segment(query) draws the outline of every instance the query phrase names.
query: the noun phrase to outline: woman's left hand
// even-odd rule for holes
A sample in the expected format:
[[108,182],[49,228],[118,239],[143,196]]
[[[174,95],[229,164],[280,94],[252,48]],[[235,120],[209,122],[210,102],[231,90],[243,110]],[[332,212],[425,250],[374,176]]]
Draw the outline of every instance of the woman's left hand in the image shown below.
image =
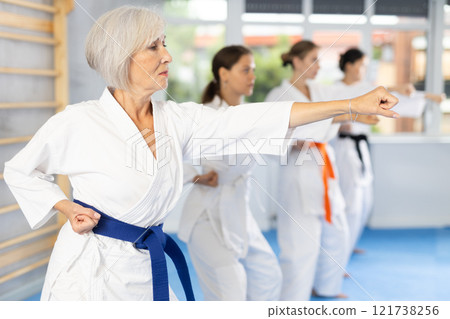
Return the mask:
[[393,88],[393,91],[397,91],[399,93],[403,95],[410,96],[415,93],[416,90],[413,84],[411,83],[406,83],[397,86]]
[[430,100],[434,102],[439,104],[443,102],[447,97],[445,93],[439,94],[426,93],[425,96],[425,98]]

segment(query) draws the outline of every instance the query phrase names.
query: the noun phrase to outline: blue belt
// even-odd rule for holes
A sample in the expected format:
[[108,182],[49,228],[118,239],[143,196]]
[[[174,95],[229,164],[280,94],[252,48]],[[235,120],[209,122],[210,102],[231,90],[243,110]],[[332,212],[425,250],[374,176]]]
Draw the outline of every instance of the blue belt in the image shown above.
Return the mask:
[[89,208],[102,215],[97,225],[92,231],[96,234],[134,243],[136,248],[149,250],[152,268],[153,286],[153,297],[155,301],[169,301],[169,288],[167,266],[164,251],[172,260],[176,268],[188,301],[195,301],[186,260],[181,250],[173,239],[162,231],[162,225],[154,226],[148,228],[144,228],[132,225],[113,218],[105,214],[94,207],[84,203],[78,200],[74,200],[74,202],[84,207]]

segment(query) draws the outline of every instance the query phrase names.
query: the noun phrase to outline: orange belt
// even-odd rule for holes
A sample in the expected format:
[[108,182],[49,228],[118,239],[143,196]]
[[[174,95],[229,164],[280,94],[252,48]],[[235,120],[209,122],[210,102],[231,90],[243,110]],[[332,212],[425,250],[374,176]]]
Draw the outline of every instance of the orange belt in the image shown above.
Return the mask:
[[328,194],[328,178],[335,179],[335,177],[333,169],[332,164],[326,151],[326,147],[327,143],[310,142],[310,146],[314,146],[318,149],[322,156],[325,165],[322,166],[322,176],[324,187],[324,199],[325,219],[327,222],[332,223],[331,218],[331,207],[330,200]]

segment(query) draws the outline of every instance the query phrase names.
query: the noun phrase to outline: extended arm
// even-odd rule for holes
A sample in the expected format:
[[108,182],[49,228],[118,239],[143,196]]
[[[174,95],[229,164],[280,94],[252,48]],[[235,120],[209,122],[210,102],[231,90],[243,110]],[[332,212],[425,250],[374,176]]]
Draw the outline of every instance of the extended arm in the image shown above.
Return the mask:
[[289,127],[294,127],[333,117],[349,113],[358,114],[383,115],[381,116],[396,118],[399,114],[389,109],[398,103],[398,99],[392,95],[383,87],[379,87],[368,93],[350,100],[342,100],[326,102],[306,103],[294,103],[291,110],[289,123]]

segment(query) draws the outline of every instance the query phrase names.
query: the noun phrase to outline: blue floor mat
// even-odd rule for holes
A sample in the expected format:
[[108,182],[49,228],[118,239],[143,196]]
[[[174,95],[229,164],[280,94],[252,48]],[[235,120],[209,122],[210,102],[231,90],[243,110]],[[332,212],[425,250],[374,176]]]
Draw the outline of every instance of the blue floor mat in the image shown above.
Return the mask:
[[[342,292],[350,298],[340,300],[361,301],[395,301],[412,300],[435,301],[450,301],[450,248],[450,228],[440,229],[412,229],[378,230],[366,229],[357,247],[365,250],[365,254],[353,255],[348,266],[348,271],[352,278],[345,278]],[[194,292],[197,300],[203,300],[203,295],[200,288],[196,274],[188,254],[186,244],[180,241],[173,235],[172,237],[176,240],[185,254],[190,270]],[[168,260],[169,278],[171,287],[180,300],[185,300],[181,284],[178,279],[175,268],[172,263]],[[276,239],[276,230],[263,233],[278,256],[279,248]],[[26,300],[39,300],[40,293],[31,297]],[[311,300],[331,300],[333,299],[312,297]]]

